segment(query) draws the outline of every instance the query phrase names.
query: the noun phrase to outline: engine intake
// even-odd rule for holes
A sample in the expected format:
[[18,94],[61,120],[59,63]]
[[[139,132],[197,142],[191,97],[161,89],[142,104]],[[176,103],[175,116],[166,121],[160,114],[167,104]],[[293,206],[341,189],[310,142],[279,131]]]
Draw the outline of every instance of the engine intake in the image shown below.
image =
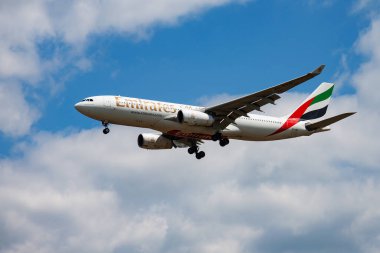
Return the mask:
[[163,136],[158,134],[148,133],[143,133],[145,134],[140,134],[137,139],[138,146],[141,148],[148,149],[170,149],[174,146],[171,140]]
[[211,115],[199,111],[189,110],[179,110],[177,114],[177,118],[179,122],[193,126],[212,126],[215,120],[214,119]]

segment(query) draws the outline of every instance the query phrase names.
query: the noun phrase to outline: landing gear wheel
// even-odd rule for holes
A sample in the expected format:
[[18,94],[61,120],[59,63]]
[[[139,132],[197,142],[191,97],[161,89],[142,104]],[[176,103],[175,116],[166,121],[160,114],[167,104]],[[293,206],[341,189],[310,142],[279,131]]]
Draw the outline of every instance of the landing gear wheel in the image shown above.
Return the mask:
[[198,159],[203,159],[201,158],[205,157],[205,152],[203,151],[199,151],[199,147],[196,145],[192,146],[191,145],[188,149],[188,153],[190,154],[194,154],[195,152],[195,157]]
[[229,139],[225,138],[223,140],[222,138],[219,142],[220,146],[224,147],[225,146],[229,144]]
[[188,153],[190,154],[194,154],[197,150],[199,148],[195,147],[192,147],[188,148]]
[[205,157],[205,152],[203,151],[199,151],[201,152],[196,153],[196,158],[199,159],[203,159],[201,158]]
[[108,127],[107,126],[104,130],[103,128],[103,133],[106,134],[108,134],[110,131]]
[[213,134],[211,138],[213,141],[217,141],[221,139],[222,138],[222,134],[218,132],[216,133],[214,135]]

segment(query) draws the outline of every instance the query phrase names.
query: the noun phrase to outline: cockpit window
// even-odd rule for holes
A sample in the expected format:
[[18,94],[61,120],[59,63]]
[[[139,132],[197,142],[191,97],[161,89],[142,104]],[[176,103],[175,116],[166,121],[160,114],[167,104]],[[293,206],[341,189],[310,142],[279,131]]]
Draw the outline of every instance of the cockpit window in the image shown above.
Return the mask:
[[81,100],[84,101],[93,102],[93,99],[90,98],[89,100],[88,98],[86,99]]

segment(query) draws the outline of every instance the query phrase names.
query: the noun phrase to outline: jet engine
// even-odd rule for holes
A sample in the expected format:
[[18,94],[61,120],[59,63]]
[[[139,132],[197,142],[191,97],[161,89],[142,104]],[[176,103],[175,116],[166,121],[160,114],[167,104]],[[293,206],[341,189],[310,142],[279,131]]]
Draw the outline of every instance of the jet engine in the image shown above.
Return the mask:
[[198,111],[190,110],[179,110],[177,114],[177,118],[179,122],[193,126],[211,126],[214,122],[214,118],[210,115],[206,113]]
[[137,141],[140,148],[149,149],[170,149],[174,146],[171,140],[163,136],[158,134],[149,133],[139,134]]

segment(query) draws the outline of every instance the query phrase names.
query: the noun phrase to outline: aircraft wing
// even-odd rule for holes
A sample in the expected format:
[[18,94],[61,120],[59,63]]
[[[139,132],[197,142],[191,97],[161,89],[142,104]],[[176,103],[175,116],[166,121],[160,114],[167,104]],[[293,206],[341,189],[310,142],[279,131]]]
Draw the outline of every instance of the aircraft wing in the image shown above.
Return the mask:
[[220,130],[223,129],[233,122],[238,118],[242,116],[247,116],[247,112],[248,113],[254,110],[261,111],[261,107],[269,103],[274,104],[275,101],[281,97],[278,94],[285,92],[294,87],[320,74],[326,65],[322,65],[313,71],[307,74],[292,80],[286,82],[261,91],[242,97],[236,99],[225,103],[210,107],[206,108],[205,112],[211,114],[217,119],[213,126]]

